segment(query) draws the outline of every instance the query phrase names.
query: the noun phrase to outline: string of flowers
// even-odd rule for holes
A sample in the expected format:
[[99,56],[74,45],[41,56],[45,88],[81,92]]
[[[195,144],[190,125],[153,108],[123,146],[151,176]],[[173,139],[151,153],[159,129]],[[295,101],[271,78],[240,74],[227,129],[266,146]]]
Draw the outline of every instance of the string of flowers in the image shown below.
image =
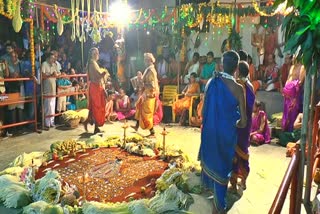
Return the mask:
[[6,5],[7,13],[11,16],[13,16],[15,9],[15,5],[17,5],[17,0],[10,0],[5,2],[7,3]]
[[260,16],[264,16],[269,17],[276,15],[278,13],[277,11],[273,11],[273,12],[269,14],[264,11],[262,11],[259,7],[257,2],[255,1],[257,0],[252,0],[252,4],[254,9]]
[[194,22],[190,20],[188,21],[187,26],[190,28],[198,27],[200,24],[201,23],[203,22],[204,18],[203,14],[197,14],[197,17],[195,22]]
[[9,13],[1,12],[0,10],[0,15],[1,15],[9,19],[12,19],[12,15],[8,14]]
[[34,44],[35,46],[34,37],[34,24],[33,19],[29,18],[28,18],[23,21],[28,22],[29,22],[30,26],[30,54],[32,70],[32,74],[35,75],[35,51]]
[[4,12],[4,1],[2,0],[0,0],[0,12]]

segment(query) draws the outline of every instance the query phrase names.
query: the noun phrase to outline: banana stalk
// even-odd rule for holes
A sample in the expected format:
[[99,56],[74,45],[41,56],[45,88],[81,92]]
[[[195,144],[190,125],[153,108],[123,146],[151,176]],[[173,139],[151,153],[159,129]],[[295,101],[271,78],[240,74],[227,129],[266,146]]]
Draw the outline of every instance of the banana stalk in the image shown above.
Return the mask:
[[21,30],[23,21],[22,20],[20,12],[21,8],[21,0],[18,0],[16,6],[16,7],[13,18],[12,23],[13,28],[16,33],[17,33]]
[[71,40],[74,41],[75,41],[76,36],[75,31],[75,0],[71,0],[71,6],[72,22],[72,31]]
[[58,21],[57,24],[57,32],[60,37],[63,33],[64,29],[62,17],[60,13],[58,12],[58,8],[56,4],[54,6],[54,12],[56,16]]

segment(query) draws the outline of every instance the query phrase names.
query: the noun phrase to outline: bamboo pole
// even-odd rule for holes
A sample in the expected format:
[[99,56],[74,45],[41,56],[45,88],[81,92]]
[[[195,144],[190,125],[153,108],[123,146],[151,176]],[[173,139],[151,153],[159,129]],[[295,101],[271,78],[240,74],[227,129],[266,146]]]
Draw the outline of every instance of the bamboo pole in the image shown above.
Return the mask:
[[310,99],[311,107],[311,109],[308,127],[308,137],[307,135],[308,143],[308,154],[307,161],[306,182],[304,198],[304,204],[306,208],[310,209],[311,206],[312,208],[312,205],[310,201],[311,187],[312,182],[313,166],[314,161],[313,146],[313,135],[312,137],[314,124],[315,102],[316,85],[317,77],[317,73],[316,71],[312,78],[311,101]]
[[[39,51],[39,63],[40,69],[39,67],[40,76],[39,74],[40,89],[41,113],[41,129],[44,129],[44,125],[45,117],[44,111],[43,90],[43,82],[42,78],[43,78],[42,74],[41,65],[42,63],[41,48],[42,45],[40,41],[39,43],[39,49],[36,51]],[[39,30],[39,21],[38,8],[36,8],[36,25]],[[40,17],[41,19],[41,16]]]
[[296,200],[295,213],[298,214],[301,212],[302,195],[303,189],[304,176],[305,156],[305,152],[307,136],[308,126],[308,122],[310,110],[309,106],[310,102],[311,88],[311,80],[312,76],[311,71],[311,66],[309,66],[304,85],[304,90],[303,111],[303,117],[301,135],[301,141],[300,139],[301,147],[301,159],[298,172],[299,177],[298,180],[297,193],[296,191],[297,196]]

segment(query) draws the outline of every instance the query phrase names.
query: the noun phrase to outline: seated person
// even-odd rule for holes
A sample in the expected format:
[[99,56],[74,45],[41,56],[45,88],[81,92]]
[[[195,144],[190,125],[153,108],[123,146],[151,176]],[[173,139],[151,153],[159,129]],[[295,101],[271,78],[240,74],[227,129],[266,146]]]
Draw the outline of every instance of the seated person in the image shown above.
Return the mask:
[[[57,86],[58,94],[63,94],[68,92],[68,90],[72,85],[72,84],[69,79],[65,77],[66,75],[66,73],[62,72],[60,77],[61,78],[57,79]],[[58,113],[66,111],[66,103],[67,97],[65,96],[59,96],[57,100],[57,111]]]
[[177,77],[178,73],[180,66],[179,68],[179,63],[176,61],[175,56],[172,52],[170,55],[169,53],[169,65],[168,78],[170,79],[169,84],[177,84]]
[[169,67],[168,63],[167,62],[162,55],[159,55],[157,61],[157,69],[159,84],[161,88],[164,84],[165,85],[169,84],[170,81],[168,77]]
[[115,92],[111,90],[108,90],[108,97],[107,95],[105,110],[106,108],[106,113],[105,117],[107,122],[112,123],[111,121],[115,121],[117,119],[117,115],[114,111],[114,104],[115,96]]
[[277,90],[280,88],[279,77],[279,69],[276,63],[275,62],[275,55],[273,54],[269,54],[267,57],[268,63],[265,70],[264,77],[264,82],[262,85],[262,89],[264,89],[266,91],[272,91]]
[[251,82],[252,82],[256,80],[257,80],[257,72],[253,63],[251,55],[248,55],[249,72],[249,78]]
[[186,68],[185,66],[184,72],[182,76],[183,84],[188,84],[189,82],[190,76],[193,72],[194,73],[198,74],[199,68],[199,60],[200,56],[198,52],[195,52],[191,61],[187,63]]
[[250,137],[250,143],[254,145],[269,144],[270,142],[270,129],[269,127],[266,113],[261,109],[261,104],[260,102],[256,100],[253,109],[252,117],[252,121]]
[[192,96],[196,96],[199,95],[200,91],[200,86],[198,82],[196,82],[197,74],[195,73],[191,73],[190,76],[189,84],[186,86],[182,93],[184,96],[183,98],[179,99],[173,103],[173,111],[174,111],[176,115],[181,115],[180,122],[181,123],[183,123],[184,117],[183,119],[182,112],[185,112],[183,111],[188,110],[191,104],[191,100]]
[[[74,68],[70,68],[68,71],[68,75],[76,75],[76,70]],[[78,78],[76,77],[71,77],[70,80],[72,83],[74,80],[78,81]]]
[[197,110],[196,113],[197,115],[192,117],[190,121],[191,122],[190,126],[199,127],[201,127],[202,123],[202,112],[204,100],[204,95],[202,92],[200,95],[200,102],[197,106]]
[[207,63],[207,56],[206,55],[204,56],[200,56],[199,61],[199,68],[197,74],[199,77],[201,73],[205,64]]
[[203,92],[207,83],[207,81],[211,78],[214,71],[215,71],[216,63],[214,61],[214,55],[212,51],[211,51],[207,53],[207,61],[205,65],[203,67],[200,74],[200,78],[201,90]]
[[[271,91],[280,88],[280,84],[278,80],[278,68],[276,64],[274,63],[270,63],[270,64],[266,66],[264,65],[259,65],[258,69],[256,73],[255,80],[253,81],[252,82],[254,92],[256,93],[256,91],[261,90]],[[271,58],[270,56],[270,62],[271,60],[272,56]]]
[[126,94],[124,90],[125,89],[120,88],[118,98],[116,99],[115,110],[115,111],[117,115],[117,119],[120,120],[128,119],[134,116],[135,114],[135,110],[131,108],[130,101],[129,97]]
[[[78,98],[78,95],[72,95],[67,97],[67,103],[66,101],[67,110],[77,110],[77,107],[76,102]],[[73,92],[78,92],[79,90],[79,85],[77,81],[73,81],[72,84]]]
[[293,130],[293,132],[281,132],[279,135],[279,144],[282,146],[286,147],[289,142],[296,142],[300,139],[301,135],[301,131],[303,115],[302,113],[299,113],[294,123]]

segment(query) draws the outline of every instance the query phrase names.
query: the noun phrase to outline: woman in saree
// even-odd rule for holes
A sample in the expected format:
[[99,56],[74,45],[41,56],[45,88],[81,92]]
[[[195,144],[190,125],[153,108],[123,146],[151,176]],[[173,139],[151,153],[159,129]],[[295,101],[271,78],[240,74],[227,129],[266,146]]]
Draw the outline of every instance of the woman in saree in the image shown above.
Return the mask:
[[197,74],[195,73],[191,73],[190,76],[189,83],[182,92],[182,94],[185,96],[182,98],[177,100],[173,105],[173,111],[174,111],[176,115],[182,115],[182,113],[184,110],[188,110],[191,104],[191,100],[192,96],[196,96],[200,94],[200,86],[198,82],[196,82]]
[[[252,82],[255,91],[258,91],[256,90],[261,89],[267,91],[274,91],[279,89],[280,88],[279,77],[279,69],[275,61],[275,55],[273,54],[269,54],[267,57],[267,64],[264,71],[262,80],[257,80]],[[262,68],[263,68],[263,66],[259,67]]]
[[301,109],[302,101],[302,86],[304,82],[305,76],[305,69],[301,62],[299,62],[295,59],[293,64],[290,69],[287,81],[282,91],[282,93],[284,97],[284,107],[282,121],[282,130],[288,132],[292,132],[293,130],[293,125],[295,120]]
[[135,110],[133,109],[131,109],[130,99],[126,94],[124,90],[124,89],[121,88],[119,91],[119,95],[116,101],[115,110],[115,111],[117,114],[117,118],[118,120],[122,120],[130,118],[134,116],[135,114]]
[[254,145],[269,144],[270,142],[270,129],[269,127],[266,113],[261,109],[261,102],[260,102],[256,100],[254,106],[252,116],[252,120],[250,138],[250,143]]

